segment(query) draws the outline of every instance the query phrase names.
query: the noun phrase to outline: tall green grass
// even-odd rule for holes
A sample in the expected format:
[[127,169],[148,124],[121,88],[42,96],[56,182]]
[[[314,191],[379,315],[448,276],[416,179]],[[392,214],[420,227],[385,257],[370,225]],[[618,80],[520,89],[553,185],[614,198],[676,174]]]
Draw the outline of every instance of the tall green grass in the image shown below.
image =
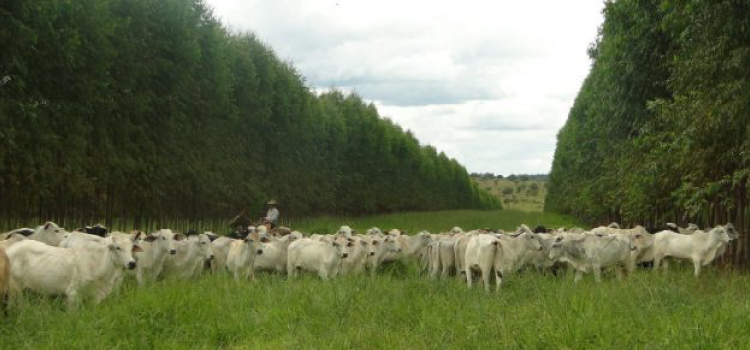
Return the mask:
[[[0,316],[0,349],[395,349],[750,349],[750,279],[747,275],[708,268],[698,281],[689,268],[678,268],[664,276],[642,269],[624,281],[608,276],[598,285],[590,276],[575,286],[570,274],[558,276],[528,271],[507,278],[501,292],[486,293],[479,285],[470,290],[459,279],[431,280],[419,274],[414,265],[390,265],[375,276],[344,277],[325,282],[310,274],[291,281],[284,276],[260,274],[254,283],[236,283],[227,275],[206,275],[190,281],[166,280],[141,288],[128,280],[118,293],[97,306],[86,303],[76,312],[66,312],[63,300],[26,296],[26,306],[11,309],[7,317]],[[535,223],[534,218],[549,226],[563,225],[566,218],[554,216],[517,217],[499,212],[461,212],[419,213],[352,219],[347,223],[362,229],[372,225],[439,231],[457,225],[469,228],[489,226],[510,229],[520,222]],[[329,230],[343,223],[331,217],[309,222],[309,229]]]
[[643,270],[622,281],[611,278],[598,285],[590,278],[574,286],[571,276],[553,276],[530,272],[512,276],[499,293],[485,293],[481,287],[468,290],[465,284],[454,278],[434,281],[418,275],[412,266],[372,277],[347,277],[325,282],[309,274],[291,282],[282,276],[262,275],[252,284],[236,284],[227,276],[205,276],[192,281],[167,280],[142,289],[128,283],[118,295],[97,306],[85,305],[77,312],[65,312],[62,300],[36,299],[23,309],[14,309],[0,324],[0,349],[276,349],[470,349],[491,348],[508,349],[529,348],[552,349],[741,349],[750,347],[750,305],[746,296],[750,290],[750,279],[744,275],[710,271],[697,282],[686,268],[662,277]]

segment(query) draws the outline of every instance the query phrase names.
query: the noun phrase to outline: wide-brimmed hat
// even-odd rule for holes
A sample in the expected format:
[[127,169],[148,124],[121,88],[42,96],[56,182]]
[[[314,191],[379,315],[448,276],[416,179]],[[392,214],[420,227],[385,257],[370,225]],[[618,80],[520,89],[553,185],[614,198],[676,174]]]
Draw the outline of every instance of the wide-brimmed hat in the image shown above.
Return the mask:
[[277,205],[277,202],[274,200],[269,200],[267,203],[267,205]]

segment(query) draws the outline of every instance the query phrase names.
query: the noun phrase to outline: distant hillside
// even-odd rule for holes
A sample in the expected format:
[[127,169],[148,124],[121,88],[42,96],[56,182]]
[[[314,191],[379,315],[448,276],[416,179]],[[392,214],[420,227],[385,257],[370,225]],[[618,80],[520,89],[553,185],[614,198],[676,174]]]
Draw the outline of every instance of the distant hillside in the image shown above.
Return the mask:
[[530,175],[510,175],[506,177],[500,175],[471,173],[471,178],[478,184],[479,188],[485,190],[502,201],[503,208],[512,209],[517,209],[527,211],[543,211],[545,197],[547,192],[547,184],[548,174]]

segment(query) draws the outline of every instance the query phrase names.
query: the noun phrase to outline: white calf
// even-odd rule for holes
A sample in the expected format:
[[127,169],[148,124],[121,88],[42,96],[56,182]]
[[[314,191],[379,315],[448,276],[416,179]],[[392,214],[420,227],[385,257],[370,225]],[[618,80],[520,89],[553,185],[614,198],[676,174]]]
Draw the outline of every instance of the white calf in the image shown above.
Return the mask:
[[[654,269],[658,269],[663,259],[669,257],[680,259],[687,259],[692,261],[694,266],[694,273],[695,277],[699,276],[701,267],[710,263],[716,258],[717,254],[730,240],[729,234],[724,226],[719,226],[707,232],[699,230],[690,235],[684,235],[670,231],[662,231],[655,234],[653,246],[654,252]],[[667,264],[663,267],[666,271]]]
[[267,242],[261,243],[262,254],[255,257],[254,265],[254,269],[257,270],[269,271],[281,273],[286,273],[287,256],[289,244],[299,238],[293,233]]
[[176,254],[169,256],[165,261],[163,273],[164,276],[175,276],[185,279],[200,275],[204,267],[206,262],[212,258],[211,242],[206,234],[199,234],[190,236],[183,240],[175,242]]
[[299,239],[289,245],[288,251],[287,272],[290,278],[296,277],[299,270],[304,270],[317,272],[320,278],[326,280],[337,276],[341,267],[342,259],[346,258],[347,254],[341,245],[335,241],[330,243],[308,239]]
[[480,234],[472,237],[467,247],[466,258],[466,275],[468,288],[472,287],[473,272],[480,272],[483,280],[486,291],[490,291],[490,281],[494,271],[497,290],[501,286],[503,278],[516,271],[526,262],[532,251],[541,251],[542,247],[536,234],[525,230],[521,234],[514,236]]
[[578,235],[558,236],[550,251],[549,257],[556,261],[565,262],[576,270],[574,282],[579,282],[585,272],[593,271],[597,282],[601,282],[601,270],[606,267],[623,266],[629,275],[635,268],[636,248],[633,237],[628,235],[604,234],[595,234],[586,233]]
[[242,240],[235,240],[231,242],[229,252],[227,257],[226,266],[228,270],[234,277],[235,281],[240,282],[242,278],[250,281],[254,281],[254,268],[256,256],[264,253],[257,242],[249,236]]
[[44,243],[48,245],[57,247],[63,239],[66,231],[53,222],[46,222],[45,224],[37,227],[34,231],[34,233],[28,236],[29,239],[38,241]]
[[162,273],[166,261],[169,256],[176,254],[175,241],[183,240],[184,236],[180,234],[175,234],[171,229],[162,229],[154,233],[146,236],[136,234],[134,237],[138,245],[142,246],[142,252],[134,254],[138,262],[136,273],[136,278],[139,285],[143,285],[149,282],[155,281]]

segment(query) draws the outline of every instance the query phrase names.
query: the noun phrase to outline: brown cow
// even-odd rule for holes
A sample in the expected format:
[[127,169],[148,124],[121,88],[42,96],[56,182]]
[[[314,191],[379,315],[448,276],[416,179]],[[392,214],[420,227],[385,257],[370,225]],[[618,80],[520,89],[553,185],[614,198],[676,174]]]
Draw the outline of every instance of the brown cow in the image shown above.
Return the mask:
[[9,290],[10,268],[10,262],[6,254],[4,249],[0,249],[0,309],[7,313],[8,296]]

